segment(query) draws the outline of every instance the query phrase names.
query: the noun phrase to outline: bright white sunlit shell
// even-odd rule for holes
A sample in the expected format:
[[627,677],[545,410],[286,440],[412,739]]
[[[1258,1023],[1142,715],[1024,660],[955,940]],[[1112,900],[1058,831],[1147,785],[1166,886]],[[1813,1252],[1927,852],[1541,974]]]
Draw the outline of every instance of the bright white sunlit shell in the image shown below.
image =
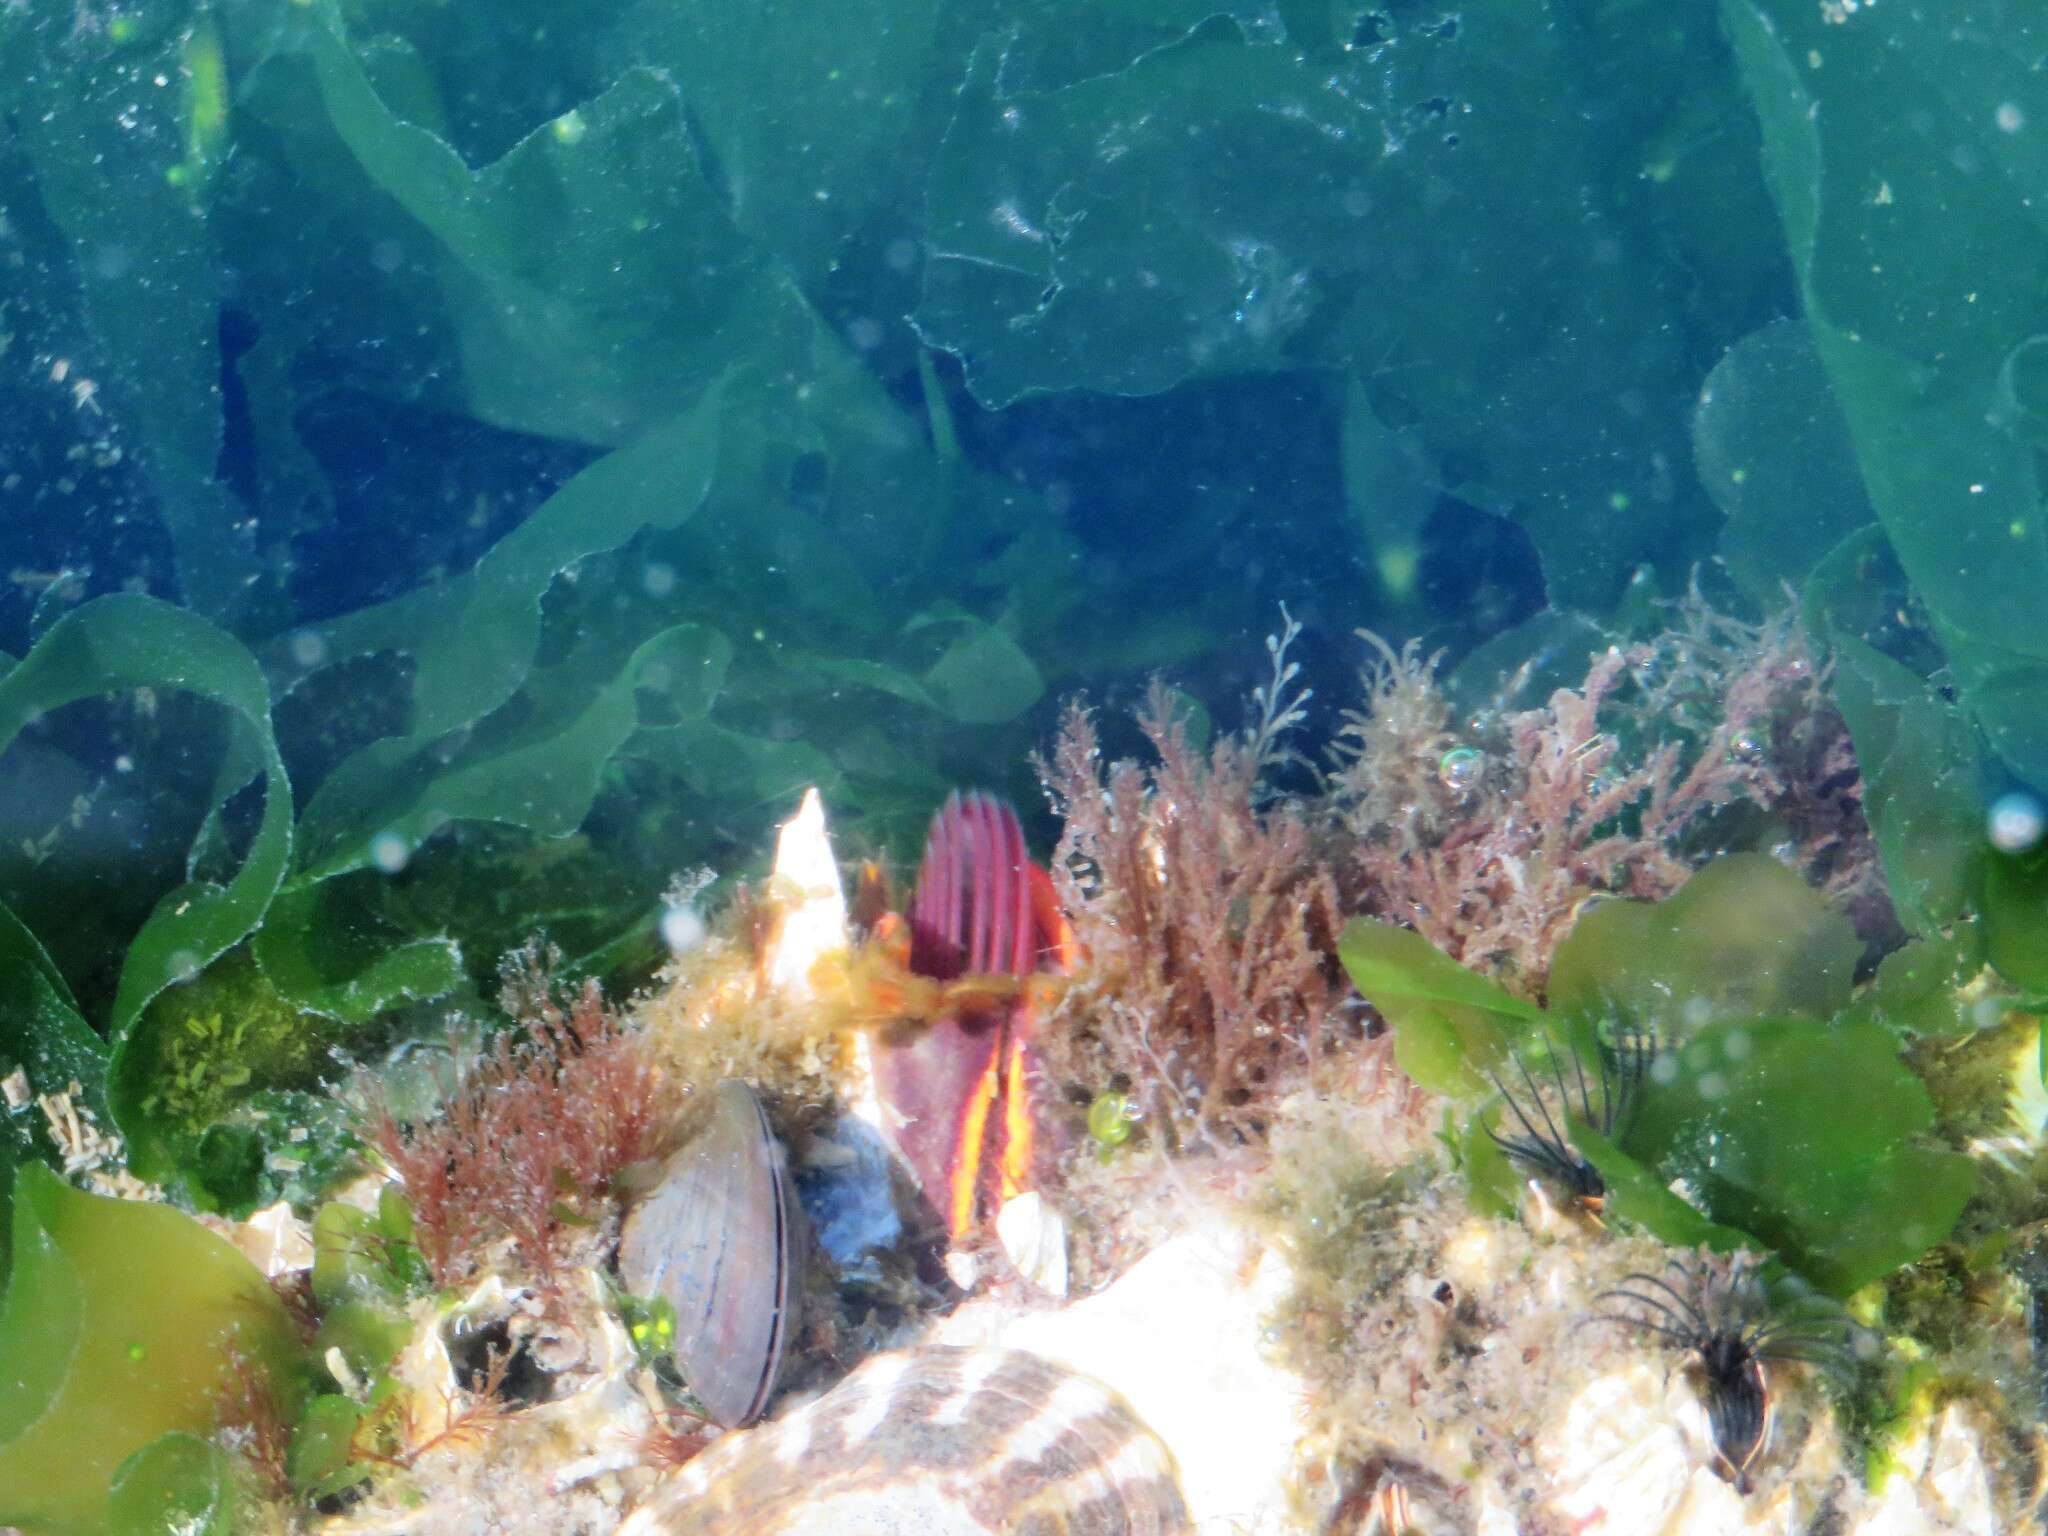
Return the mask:
[[822,801],[816,787],[807,790],[796,815],[780,827],[770,886],[782,908],[765,956],[764,974],[771,986],[796,999],[811,996],[810,972],[820,956],[848,946],[848,910],[838,869],[830,847]]
[[1093,1379],[1016,1350],[928,1348],[873,1358],[829,1393],[773,1423],[727,1437],[665,1481],[621,1527],[621,1536],[1119,1536],[1178,1536],[1191,1531],[1171,1454],[1120,1398]]

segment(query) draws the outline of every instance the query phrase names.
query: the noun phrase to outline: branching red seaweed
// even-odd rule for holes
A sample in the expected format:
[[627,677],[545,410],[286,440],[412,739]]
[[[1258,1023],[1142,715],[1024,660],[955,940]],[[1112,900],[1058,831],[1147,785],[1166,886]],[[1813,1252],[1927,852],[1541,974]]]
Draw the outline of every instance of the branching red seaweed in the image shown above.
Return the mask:
[[496,1036],[458,1081],[438,1116],[417,1124],[401,1124],[374,1086],[367,1095],[366,1136],[402,1186],[411,1206],[420,1253],[439,1286],[458,1285],[473,1272],[479,1248],[506,1236],[544,1290],[559,1283],[566,1232],[591,1224],[620,1172],[651,1154],[661,1126],[665,1091],[636,1034],[624,1028],[592,981],[565,998],[549,973],[546,957],[529,948],[509,966],[503,1002],[518,1024]]
[[1340,921],[1335,883],[1318,862],[1311,823],[1297,806],[1257,807],[1259,765],[1272,751],[1259,737],[1222,739],[1206,757],[1192,746],[1163,686],[1155,684],[1139,722],[1157,757],[1150,769],[1122,760],[1099,776],[1095,723],[1084,706],[1069,706],[1051,762],[1038,762],[1041,778],[1066,823],[1052,862],[1055,884],[1088,960],[1085,979],[1067,992],[1053,1039],[1066,1056],[1054,1068],[1096,1086],[1123,1083],[1177,1139],[1246,1130],[1279,1073],[1309,1063],[1343,1027],[1337,1012],[1344,993],[1331,956]]

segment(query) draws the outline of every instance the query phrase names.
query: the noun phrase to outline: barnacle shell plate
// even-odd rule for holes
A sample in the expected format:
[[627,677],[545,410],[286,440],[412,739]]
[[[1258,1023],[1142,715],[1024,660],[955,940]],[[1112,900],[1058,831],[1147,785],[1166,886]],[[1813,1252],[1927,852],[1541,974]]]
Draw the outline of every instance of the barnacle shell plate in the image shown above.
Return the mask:
[[1054,1536],[1178,1536],[1191,1530],[1171,1454],[1120,1398],[1092,1378],[1017,1350],[928,1348],[873,1358],[830,1392],[772,1424],[728,1436],[664,1482],[621,1527],[620,1536]]

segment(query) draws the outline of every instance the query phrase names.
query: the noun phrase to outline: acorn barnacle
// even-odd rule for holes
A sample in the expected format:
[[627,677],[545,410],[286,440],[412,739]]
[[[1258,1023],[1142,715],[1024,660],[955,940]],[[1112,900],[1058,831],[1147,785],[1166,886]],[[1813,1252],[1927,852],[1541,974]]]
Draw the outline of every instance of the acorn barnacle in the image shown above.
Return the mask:
[[1683,1349],[1700,1384],[1712,1436],[1715,1470],[1740,1491],[1748,1491],[1750,1470],[1768,1447],[1775,1410],[1769,1364],[1798,1362],[1833,1371],[1845,1370],[1852,1352],[1852,1328],[1845,1312],[1788,1276],[1768,1284],[1754,1255],[1742,1250],[1726,1257],[1703,1251],[1671,1260],[1664,1276],[1635,1272],[1600,1299],[1622,1305],[1600,1317]]
[[1655,1049],[1654,1038],[1645,1030],[1623,1027],[1610,1041],[1595,1033],[1560,1040],[1544,1029],[1537,1044],[1539,1065],[1532,1070],[1529,1057],[1519,1049],[1508,1053],[1520,1081],[1517,1088],[1489,1070],[1504,1110],[1519,1126],[1519,1134],[1488,1127],[1488,1134],[1511,1164],[1527,1175],[1553,1182],[1583,1211],[1598,1222],[1607,1196],[1604,1178],[1577,1150],[1570,1131],[1575,1121],[1613,1140],[1626,1132],[1632,1120]]
[[697,1536],[741,1532],[750,1536],[890,1536],[901,1531],[940,1536],[1176,1536],[1192,1531],[1171,1452],[1118,1396],[1098,1381],[1028,1353],[1003,1348],[926,1348],[874,1357],[833,1390],[774,1422],[728,1436],[664,1481],[622,1527],[621,1536]]

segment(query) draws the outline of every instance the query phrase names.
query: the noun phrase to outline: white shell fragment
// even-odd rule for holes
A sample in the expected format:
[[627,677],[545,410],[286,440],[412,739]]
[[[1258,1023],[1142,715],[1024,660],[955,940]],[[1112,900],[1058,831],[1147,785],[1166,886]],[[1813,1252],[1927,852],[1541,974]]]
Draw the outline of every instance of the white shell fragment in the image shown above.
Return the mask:
[[995,1218],[995,1230],[1007,1257],[1023,1277],[1039,1290],[1055,1298],[1064,1298],[1068,1288],[1067,1236],[1064,1218],[1036,1191],[1030,1191],[1006,1201]]
[[314,1245],[310,1226],[295,1216],[289,1203],[282,1201],[255,1212],[243,1221],[229,1221],[218,1217],[202,1218],[203,1223],[224,1236],[269,1279],[312,1266],[314,1259]]
[[1171,1454],[1120,1398],[1097,1381],[1019,1351],[930,1348],[872,1358],[835,1389],[777,1422],[724,1438],[664,1482],[621,1527],[621,1536],[1042,1536],[1178,1536],[1191,1531]]
[[675,1311],[674,1358],[687,1386],[716,1422],[731,1427],[749,1423],[763,1412],[779,1377],[798,1290],[800,1220],[782,1151],[751,1088],[730,1080],[714,1090],[710,1116],[703,1129],[670,1159],[658,1187],[625,1221],[618,1260],[621,1280],[630,1294],[665,1297]]
[[770,939],[764,972],[769,984],[795,999],[811,996],[810,971],[821,956],[847,947],[849,941],[847,905],[838,869],[831,850],[821,797],[815,787],[807,790],[796,815],[779,829],[771,886],[782,905],[778,927]]

